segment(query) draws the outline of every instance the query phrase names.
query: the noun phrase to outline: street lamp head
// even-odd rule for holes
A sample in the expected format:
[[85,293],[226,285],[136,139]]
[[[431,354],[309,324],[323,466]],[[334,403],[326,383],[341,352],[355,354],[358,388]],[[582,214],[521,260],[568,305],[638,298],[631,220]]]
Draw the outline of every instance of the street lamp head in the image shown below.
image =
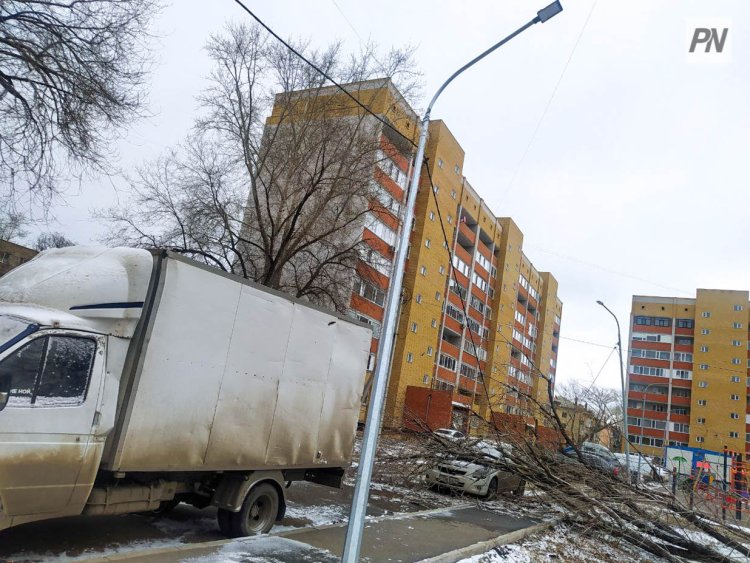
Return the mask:
[[559,0],[554,2],[546,7],[538,11],[537,16],[539,22],[543,23],[547,21],[556,15],[560,13],[563,9],[559,1]]
[[601,300],[598,300],[595,302],[601,306],[604,306],[604,304]]

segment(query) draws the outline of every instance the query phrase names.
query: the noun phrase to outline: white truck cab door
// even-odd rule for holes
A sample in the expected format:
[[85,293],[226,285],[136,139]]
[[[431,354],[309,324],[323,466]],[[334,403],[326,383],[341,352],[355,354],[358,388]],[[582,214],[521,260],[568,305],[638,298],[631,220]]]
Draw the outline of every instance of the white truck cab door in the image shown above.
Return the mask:
[[5,520],[8,525],[49,517],[81,513],[89,491],[79,491],[82,475],[86,475],[84,487],[90,488],[96,468],[86,466],[100,463],[91,456],[91,435],[103,376],[106,340],[103,336],[60,330],[49,330],[36,333],[4,353],[0,361],[0,396],[0,521]]

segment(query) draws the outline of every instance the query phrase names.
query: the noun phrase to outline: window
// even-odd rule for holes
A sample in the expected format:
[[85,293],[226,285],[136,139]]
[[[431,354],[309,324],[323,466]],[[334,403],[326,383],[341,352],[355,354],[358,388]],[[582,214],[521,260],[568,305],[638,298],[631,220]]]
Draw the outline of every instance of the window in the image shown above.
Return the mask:
[[434,349],[433,348],[432,346],[428,346],[426,352],[427,356],[431,357],[433,354]]
[[[671,319],[668,318],[658,317],[636,316],[634,320],[634,325],[647,326],[652,326],[671,327]],[[682,327],[681,323],[688,322],[692,323],[692,320],[688,319],[678,319],[678,327]]]
[[701,314],[703,318],[710,318],[711,316],[711,315],[710,311],[705,311],[701,313]]
[[703,345],[701,346],[700,347],[700,351],[705,353],[709,351],[709,347],[707,345]]
[[737,358],[733,358],[732,360],[732,364],[737,365],[741,365],[742,362],[741,359]]
[[732,340],[732,345],[738,347],[743,345],[743,343],[739,340]]
[[370,353],[369,356],[368,360],[367,369],[369,371],[373,371],[374,367],[375,367],[376,355],[375,353]]
[[731,376],[730,379],[731,382],[734,383],[738,383],[741,381],[739,376]]
[[737,329],[741,329],[742,327],[742,323],[740,322],[734,322],[733,324],[733,328]]
[[425,247],[430,248],[431,244],[431,243],[430,239],[425,239]]
[[36,338],[6,358],[0,365],[0,376],[5,375],[10,376],[11,384],[8,403],[8,407],[45,406],[66,407],[79,405],[84,402],[95,355],[96,341],[86,337],[58,336]]
[[445,271],[445,267],[441,265],[440,267],[439,265],[439,273],[440,275],[444,275]]
[[455,200],[457,195],[455,190],[451,190],[451,195],[450,193],[451,198]]
[[435,215],[433,211],[430,211],[429,214],[429,219],[432,221],[434,221],[435,217]]
[[456,370],[457,360],[454,358],[445,354],[441,353],[438,361],[439,365],[445,368],[455,372]]
[[459,165],[456,164],[454,167],[454,173],[458,174],[460,173],[460,169]]
[[448,214],[447,217],[447,222],[448,224],[452,224],[453,219],[451,214]]
[[704,399],[700,399],[699,401],[698,399],[698,405],[701,406],[706,406],[707,402],[708,401]]
[[429,375],[425,374],[423,377],[423,384],[425,384],[425,385],[429,383]]
[[709,335],[711,331],[709,330],[711,329],[703,328],[705,329],[701,329],[701,334],[704,335]]
[[675,370],[674,371],[674,377],[682,379],[691,379],[692,372],[689,370],[677,369]]
[[706,381],[701,381],[698,383],[698,387],[701,388],[707,388],[708,384]]
[[412,363],[413,361],[413,355],[410,351],[409,353],[408,351],[406,359],[407,363]]
[[732,438],[738,438],[739,436],[738,432],[732,431],[729,432],[729,437]]
[[740,417],[738,413],[731,413],[730,416],[731,419],[739,419]]
[[738,401],[739,401],[740,398],[739,395],[733,394],[730,396],[731,400]]
[[415,297],[415,299],[416,303],[421,304],[422,300],[422,298],[421,294],[417,294]]
[[416,333],[418,328],[418,326],[416,322],[412,322],[411,327],[411,332]]
[[705,424],[705,418],[701,417],[697,418],[697,424]]
[[696,442],[698,443],[702,443],[704,442],[704,438],[701,436],[697,436],[696,438]]
[[396,232],[387,226],[372,215],[368,215],[365,224],[366,228],[389,245],[393,246],[396,241]]
[[367,300],[372,302],[383,307],[386,294],[384,291],[369,283],[360,278],[355,279],[354,292]]
[[442,159],[438,159],[438,167],[442,169],[444,164],[443,160]]
[[689,433],[689,424],[683,423],[674,423],[673,426],[674,426],[673,430],[674,432]]
[[708,370],[708,365],[706,364],[699,364],[699,369],[702,370]]
[[427,268],[425,266],[421,266],[420,269],[420,274],[424,276],[426,276],[427,272]]
[[[680,328],[694,328],[694,321],[691,319],[677,319],[677,327]],[[660,326],[664,326],[665,325],[658,325]],[[665,326],[670,326],[671,325],[667,325]]]
[[431,327],[434,328],[438,327],[437,326],[437,322],[436,319],[432,319],[431,323]]
[[382,328],[382,324],[378,321],[354,311],[350,311],[349,314],[355,319],[366,324],[370,325],[372,332],[373,338],[378,339],[380,338]]
[[741,311],[743,310],[743,306],[741,305],[734,305],[734,311]]
[[436,301],[440,301],[441,299],[441,294],[438,290],[435,294],[435,299]]

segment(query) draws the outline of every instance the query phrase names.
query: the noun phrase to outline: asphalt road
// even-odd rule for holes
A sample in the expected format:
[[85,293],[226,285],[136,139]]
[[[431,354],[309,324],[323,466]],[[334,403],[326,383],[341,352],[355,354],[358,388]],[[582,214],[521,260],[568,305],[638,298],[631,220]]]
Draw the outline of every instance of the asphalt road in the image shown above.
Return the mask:
[[[215,508],[200,510],[182,503],[169,514],[159,517],[135,514],[99,517],[74,517],[28,524],[0,532],[0,561],[64,561],[108,555],[153,547],[165,547],[225,539],[217,529]],[[294,484],[287,492],[288,508],[286,518],[274,528],[274,531],[343,522],[348,516],[353,487],[346,485],[340,490],[303,482]],[[461,503],[463,499],[427,492],[414,492],[374,483],[371,498],[369,514],[376,516],[397,512],[411,512]]]

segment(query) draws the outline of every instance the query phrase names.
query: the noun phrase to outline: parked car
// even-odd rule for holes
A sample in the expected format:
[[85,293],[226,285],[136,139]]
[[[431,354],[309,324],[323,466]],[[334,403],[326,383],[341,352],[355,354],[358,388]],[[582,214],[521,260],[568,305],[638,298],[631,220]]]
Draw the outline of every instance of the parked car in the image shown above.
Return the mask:
[[[579,448],[584,459],[585,464],[595,469],[615,476],[619,476],[621,468],[619,461],[611,451],[602,445],[589,442],[584,442]],[[577,459],[575,450],[570,446],[563,450],[564,454],[571,458]]]
[[446,428],[441,428],[434,431],[434,434],[454,440],[461,440],[466,438],[466,435],[464,433],[457,430]]
[[506,444],[497,445],[486,441],[480,441],[468,453],[455,456],[449,456],[441,460],[428,470],[426,474],[426,482],[431,488],[438,489],[445,488],[484,497],[489,499],[493,498],[500,492],[512,492],[520,497],[525,492],[525,480],[521,477],[517,473],[499,468],[491,463],[492,460],[503,461],[506,466],[512,465],[512,461],[505,455],[510,452],[510,446]]
[[[650,480],[663,481],[669,476],[669,472],[665,468],[661,467],[654,458],[640,454],[636,453],[630,453],[630,458],[629,462],[631,473],[635,479],[636,474],[639,480]],[[623,469],[626,469],[626,454],[617,452],[613,454],[617,459]]]

